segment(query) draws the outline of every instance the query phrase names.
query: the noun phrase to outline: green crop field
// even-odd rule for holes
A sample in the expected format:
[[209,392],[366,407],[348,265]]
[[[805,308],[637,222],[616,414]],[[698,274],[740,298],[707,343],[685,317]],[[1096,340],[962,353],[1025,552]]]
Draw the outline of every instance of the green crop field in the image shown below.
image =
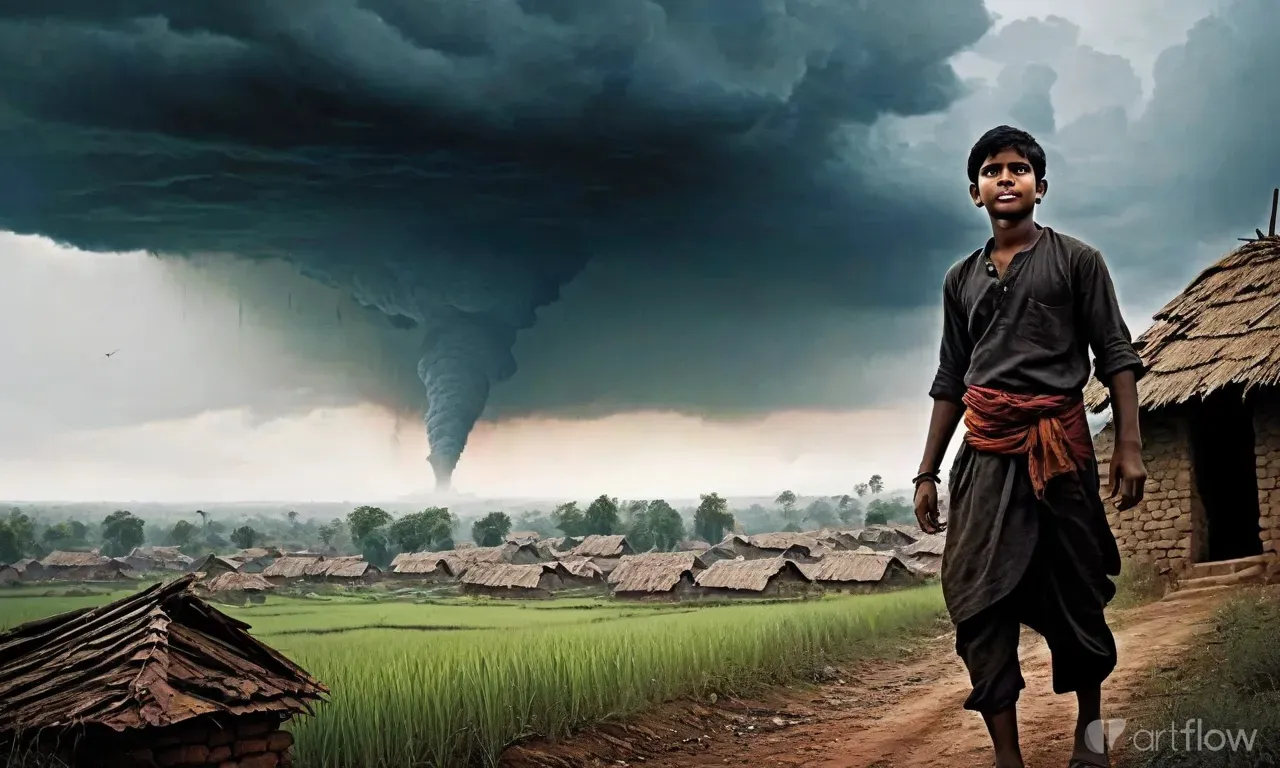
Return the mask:
[[[430,600],[382,593],[376,598],[359,596],[271,597],[264,605],[219,608],[251,625],[253,633],[306,668],[333,691],[329,702],[320,706],[315,717],[294,721],[297,764],[318,767],[491,765],[511,741],[529,735],[561,736],[585,724],[634,713],[663,701],[682,697],[749,693],[764,686],[803,679],[823,665],[855,656],[896,651],[908,638],[934,626],[944,612],[940,590],[934,586],[876,595],[829,597],[818,600],[725,605],[635,604],[599,599],[538,601]],[[0,627],[115,599],[127,592],[64,597],[65,590],[27,587],[0,591]]]

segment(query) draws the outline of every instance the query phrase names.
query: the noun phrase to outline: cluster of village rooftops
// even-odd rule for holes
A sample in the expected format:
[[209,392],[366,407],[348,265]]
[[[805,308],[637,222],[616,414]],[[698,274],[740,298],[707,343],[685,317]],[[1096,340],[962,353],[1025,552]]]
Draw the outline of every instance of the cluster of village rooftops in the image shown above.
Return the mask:
[[677,552],[636,552],[624,534],[542,539],[534,532],[513,532],[503,546],[463,547],[447,551],[403,553],[384,570],[358,556],[253,548],[226,555],[210,554],[196,560],[171,547],[140,547],[124,558],[110,558],[95,552],[54,552],[40,560],[28,559],[0,568],[0,583],[52,581],[117,581],[175,572],[195,573],[197,591],[232,602],[261,601],[269,591],[288,586],[325,583],[359,587],[380,583],[454,586],[463,594],[534,598],[592,589],[624,598],[763,597],[803,596],[824,591],[872,591],[916,584],[938,575],[946,537],[926,534],[911,525],[885,524],[850,530],[826,530],[802,533],[731,534],[715,545],[698,541],[684,541]]

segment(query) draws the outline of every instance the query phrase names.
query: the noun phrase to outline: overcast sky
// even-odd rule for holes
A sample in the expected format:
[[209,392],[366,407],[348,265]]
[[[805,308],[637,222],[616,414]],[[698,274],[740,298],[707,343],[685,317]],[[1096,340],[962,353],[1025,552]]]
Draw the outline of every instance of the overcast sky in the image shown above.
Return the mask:
[[[222,140],[258,148],[200,169],[178,149],[94,143],[95,152],[139,153],[126,163],[70,164],[103,126],[190,138],[176,111],[119,111],[56,84],[101,53],[77,36],[98,26],[160,45],[170,33],[202,45],[185,76],[214,72],[223,43],[190,34],[210,19],[171,19],[169,27],[126,26],[106,13],[67,14],[64,43],[85,53],[37,73],[19,49],[40,6],[0,13],[0,137],[0,171],[23,182],[0,194],[0,238],[0,497],[21,499],[360,500],[392,498],[430,488],[416,364],[422,331],[393,328],[383,315],[400,313],[429,328],[439,306],[464,308],[500,334],[515,330],[514,375],[500,374],[501,344],[480,365],[494,382],[485,416],[472,432],[454,478],[458,490],[488,496],[691,496],[700,493],[840,493],[874,472],[905,487],[919,458],[936,355],[937,289],[946,266],[982,244],[984,220],[967,205],[963,155],[979,132],[1002,121],[1024,125],[1050,147],[1050,191],[1041,220],[1097,244],[1109,260],[1133,331],[1198,271],[1266,219],[1280,110],[1266,79],[1280,57],[1261,32],[1280,19],[1267,0],[1140,0],[1132,3],[987,0],[998,21],[987,31],[976,0],[941,4],[953,34],[927,33],[929,0],[918,0],[917,23],[890,18],[810,19],[814,27],[842,23],[879,62],[870,74],[829,81],[794,70],[743,65],[766,55],[763,41],[730,36],[689,42],[700,19],[666,20],[679,73],[643,69],[634,50],[632,90],[646,99],[619,103],[614,139],[681,159],[646,179],[611,150],[579,168],[531,168],[492,189],[476,179],[498,167],[491,147],[458,148],[442,187],[370,164],[345,135],[316,136],[340,161],[281,165],[279,141],[259,125],[221,124]],[[357,71],[386,106],[421,97],[459,121],[477,107],[454,93],[409,94],[401,68],[426,66],[422,57],[379,61],[361,52],[384,31],[352,15],[340,33],[313,16],[265,19],[317,45],[348,36],[335,65]],[[730,143],[725,116],[751,113],[754,102],[691,88],[704,75],[759,94],[780,94],[791,110],[756,120],[753,144]],[[587,236],[533,223],[559,189],[610,187],[596,202],[578,200]],[[673,148],[659,118],[686,103],[705,107],[691,140]],[[529,35],[556,56],[555,36],[519,17],[489,40]],[[329,285],[300,276],[290,266],[224,256],[168,257],[218,252],[262,258],[286,252]],[[918,57],[875,46],[874,23],[891,39],[919,41]],[[510,99],[510,115],[553,114],[562,103]],[[811,37],[804,55],[845,56],[845,43]],[[20,148],[12,139],[27,119],[54,126]],[[827,156],[798,146],[808,130],[842,151]],[[423,153],[403,137],[379,136],[379,151]],[[580,83],[566,59],[556,59],[547,82]],[[358,172],[373,202],[366,209],[342,174]],[[604,37],[614,20],[562,19]],[[438,234],[448,246],[419,258],[425,237]],[[164,83],[147,83],[159,105],[176,98]],[[484,62],[449,74],[484,79]],[[539,157],[555,151],[556,137],[538,136]],[[405,200],[433,200],[406,220]],[[144,176],[157,155],[177,164]],[[829,95],[833,88],[861,89],[858,100]],[[243,97],[210,88],[210,102]],[[958,78],[931,66],[951,61]],[[94,92],[130,85],[105,81]]]

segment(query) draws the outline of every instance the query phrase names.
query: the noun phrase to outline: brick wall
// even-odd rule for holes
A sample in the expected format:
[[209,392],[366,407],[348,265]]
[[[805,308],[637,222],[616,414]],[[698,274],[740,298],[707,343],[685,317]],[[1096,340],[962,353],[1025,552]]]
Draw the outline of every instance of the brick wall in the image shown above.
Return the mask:
[[[1164,572],[1180,570],[1192,561],[1193,533],[1195,516],[1204,514],[1192,492],[1191,460],[1186,429],[1176,409],[1164,409],[1160,411],[1143,413],[1141,420],[1144,449],[1143,459],[1148,476],[1142,503],[1130,510],[1118,511],[1110,502],[1106,502],[1109,522],[1123,558],[1139,557],[1151,560]],[[1103,497],[1108,494],[1110,461],[1114,438],[1113,425],[1108,425],[1095,439],[1095,448],[1100,465]]]
[[1255,446],[1260,514],[1260,535],[1264,552],[1273,553],[1280,551],[1280,490],[1277,486],[1280,482],[1280,399],[1271,394],[1256,401],[1254,415]]
[[104,764],[112,768],[137,768],[157,766],[164,768],[278,768],[292,766],[292,734],[281,729],[279,718],[269,717],[241,718],[219,722],[206,717],[164,728],[148,729],[117,737],[114,743],[94,745],[97,755],[110,754],[115,757]]

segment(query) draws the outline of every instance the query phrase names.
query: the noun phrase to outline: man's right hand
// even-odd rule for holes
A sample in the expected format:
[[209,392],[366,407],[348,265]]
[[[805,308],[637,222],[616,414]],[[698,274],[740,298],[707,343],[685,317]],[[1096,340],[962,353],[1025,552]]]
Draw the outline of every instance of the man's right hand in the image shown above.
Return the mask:
[[915,516],[922,531],[929,534],[942,533],[946,528],[946,523],[940,521],[938,513],[938,496],[936,484],[932,480],[924,479],[917,485],[914,500]]

